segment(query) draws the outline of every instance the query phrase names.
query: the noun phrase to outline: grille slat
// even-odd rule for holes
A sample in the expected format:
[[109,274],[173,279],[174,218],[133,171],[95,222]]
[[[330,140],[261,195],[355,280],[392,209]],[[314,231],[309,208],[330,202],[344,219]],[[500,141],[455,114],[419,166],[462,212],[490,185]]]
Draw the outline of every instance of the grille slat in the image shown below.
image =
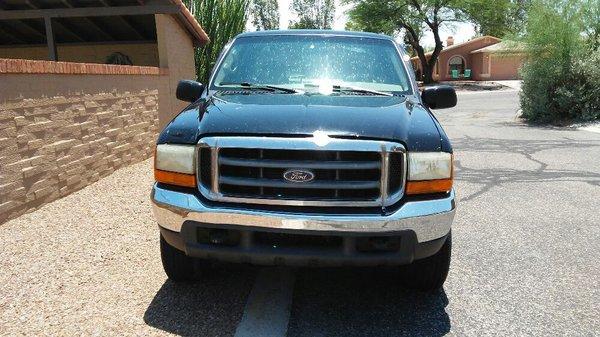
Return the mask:
[[231,166],[271,168],[297,168],[299,167],[309,169],[331,169],[348,170],[371,169],[378,169],[382,166],[380,161],[367,161],[363,162],[357,161],[301,161],[283,160],[261,159],[257,160],[241,158],[230,158],[221,156],[219,159],[219,164]]
[[[201,183],[200,189],[203,195],[212,200],[219,201],[280,205],[315,206],[381,206],[390,205],[399,200],[403,192],[405,169],[405,159],[403,146],[394,143],[364,140],[348,140],[334,139],[326,146],[316,146],[312,139],[277,138],[263,137],[211,137],[201,140],[202,151],[199,158],[210,159],[210,164],[199,163]],[[288,181],[284,176],[288,170],[299,170],[310,171],[313,175],[312,180],[305,182]],[[210,170],[210,179],[207,177]]]
[[379,188],[379,181],[346,181],[342,182],[330,181],[315,181],[308,183],[291,183],[284,180],[268,179],[261,179],[243,178],[222,176],[219,178],[221,184],[258,187],[290,188],[307,189],[347,189],[351,190],[360,189],[370,189]]

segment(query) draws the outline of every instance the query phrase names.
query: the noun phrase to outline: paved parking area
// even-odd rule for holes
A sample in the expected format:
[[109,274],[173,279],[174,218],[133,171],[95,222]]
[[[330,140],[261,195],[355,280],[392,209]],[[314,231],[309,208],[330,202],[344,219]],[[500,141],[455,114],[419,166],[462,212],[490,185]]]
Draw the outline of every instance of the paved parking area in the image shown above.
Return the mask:
[[[168,334],[210,336],[250,335],[256,323],[268,322],[274,332],[286,331],[288,336],[487,335],[597,335],[600,330],[600,226],[600,134],[584,131],[526,126],[513,119],[518,106],[517,91],[461,93],[458,107],[436,113],[454,143],[459,207],[453,231],[453,260],[449,278],[443,291],[433,294],[421,294],[399,289],[393,270],[371,269],[306,269],[273,271],[249,266],[221,265],[211,270],[199,284],[176,285],[166,280],[160,264],[157,229],[150,210],[149,189],[152,181],[150,161],[125,168],[85,189],[0,226],[0,335],[163,335]],[[260,300],[280,307],[284,314],[260,311]],[[280,287],[268,287],[274,279]],[[289,276],[277,278],[279,272]]]

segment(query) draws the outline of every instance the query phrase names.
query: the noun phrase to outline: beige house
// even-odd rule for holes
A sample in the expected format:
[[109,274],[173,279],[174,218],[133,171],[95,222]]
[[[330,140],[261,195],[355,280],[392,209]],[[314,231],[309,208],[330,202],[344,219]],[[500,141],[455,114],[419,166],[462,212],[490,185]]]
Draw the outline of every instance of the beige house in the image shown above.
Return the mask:
[[207,43],[209,39],[198,22],[179,0],[1,0],[0,5],[0,223],[81,188],[111,173],[116,169],[152,156],[157,132],[185,105],[175,99],[174,92],[179,79],[195,79],[194,47]]
[[[500,39],[492,36],[482,36],[463,43],[455,44],[453,37],[448,37],[445,48],[441,51],[434,69],[433,76],[434,80],[439,81],[464,80],[511,80],[519,78],[519,70],[523,63],[525,56],[523,50],[514,45],[504,42]],[[418,57],[413,57],[411,61],[417,73],[422,73],[422,69]],[[429,59],[431,52],[425,55]]]

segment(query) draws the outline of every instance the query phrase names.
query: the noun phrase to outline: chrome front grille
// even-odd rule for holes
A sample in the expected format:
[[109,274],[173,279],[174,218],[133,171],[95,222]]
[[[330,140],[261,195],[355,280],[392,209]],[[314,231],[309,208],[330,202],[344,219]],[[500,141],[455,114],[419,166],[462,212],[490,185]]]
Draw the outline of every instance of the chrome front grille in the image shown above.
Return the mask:
[[[207,198],[214,201],[279,205],[312,206],[388,206],[399,200],[403,192],[405,169],[405,156],[404,149],[400,144],[380,141],[353,140],[330,138],[318,141],[314,138],[236,137],[204,137],[199,144],[199,153],[198,178],[201,192]],[[284,174],[289,170],[309,171],[315,178],[309,182],[292,182],[285,179]]]

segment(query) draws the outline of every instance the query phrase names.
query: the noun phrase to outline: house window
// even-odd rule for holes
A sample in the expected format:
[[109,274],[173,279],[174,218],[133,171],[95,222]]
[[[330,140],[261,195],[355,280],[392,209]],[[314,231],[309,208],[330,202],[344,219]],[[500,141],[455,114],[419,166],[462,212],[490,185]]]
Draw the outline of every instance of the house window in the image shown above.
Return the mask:
[[456,55],[456,56],[451,57],[448,64],[449,64],[448,69],[448,75],[452,75],[452,70],[458,70],[458,74],[463,74],[464,72],[465,67],[465,63],[464,59],[460,56]]

